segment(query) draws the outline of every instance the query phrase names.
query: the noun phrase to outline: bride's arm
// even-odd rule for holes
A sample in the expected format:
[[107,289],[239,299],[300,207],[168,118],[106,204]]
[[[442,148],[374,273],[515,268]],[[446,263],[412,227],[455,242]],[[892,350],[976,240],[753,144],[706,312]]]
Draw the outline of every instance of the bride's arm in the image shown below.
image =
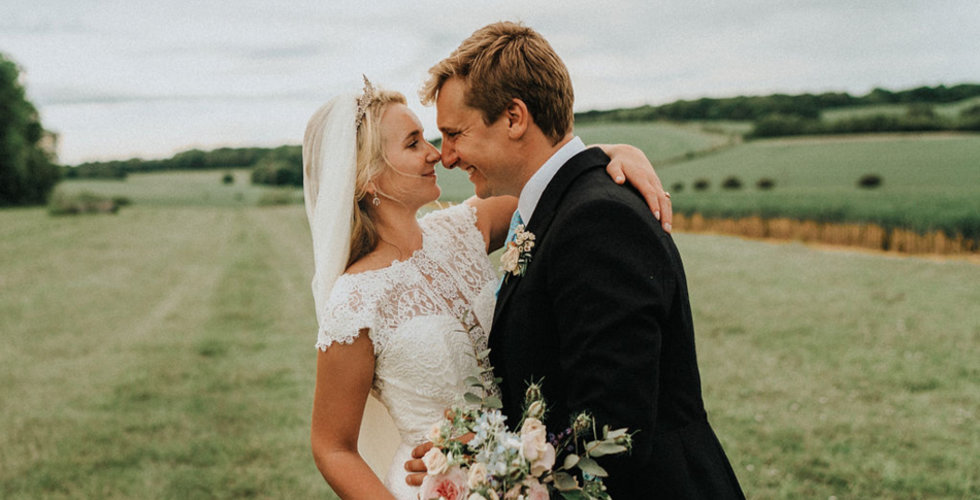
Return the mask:
[[[610,162],[607,166],[607,173],[618,185],[627,182],[639,191],[666,232],[671,233],[672,206],[659,178],[650,162],[642,151],[633,146],[622,144],[609,145],[605,144],[593,145],[602,149],[610,158]],[[518,198],[508,196],[492,197],[484,200],[474,196],[464,202],[477,209],[477,226],[483,235],[486,243],[488,253],[500,248],[504,244],[513,212],[517,209]]]
[[318,468],[335,493],[342,499],[394,499],[357,451],[357,441],[364,409],[371,386],[374,369],[374,356],[372,343],[365,330],[350,344],[333,344],[324,351],[318,351],[316,382],[313,410],[311,440],[314,458]]
[[476,208],[477,218],[477,227],[483,235],[489,253],[503,246],[506,238],[512,216],[517,207],[518,199],[512,196],[500,196],[483,199],[474,196],[463,202]]

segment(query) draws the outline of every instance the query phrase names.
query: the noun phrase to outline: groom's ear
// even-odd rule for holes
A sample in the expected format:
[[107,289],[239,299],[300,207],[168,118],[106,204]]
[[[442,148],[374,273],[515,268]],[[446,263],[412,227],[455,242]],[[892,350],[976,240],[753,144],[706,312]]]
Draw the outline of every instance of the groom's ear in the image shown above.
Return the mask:
[[505,109],[503,118],[507,120],[508,136],[511,139],[519,139],[523,137],[531,123],[531,117],[525,102],[517,98],[513,98]]

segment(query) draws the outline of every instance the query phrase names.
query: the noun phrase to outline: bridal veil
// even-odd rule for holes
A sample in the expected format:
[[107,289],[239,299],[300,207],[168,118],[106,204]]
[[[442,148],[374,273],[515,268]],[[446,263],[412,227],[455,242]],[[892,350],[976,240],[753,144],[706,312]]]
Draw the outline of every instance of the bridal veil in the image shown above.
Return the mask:
[[[303,145],[304,199],[313,241],[315,271],[312,286],[318,324],[318,339],[324,335],[325,310],[334,282],[344,271],[349,257],[356,174],[357,146],[356,128],[357,94],[346,94],[334,98],[317,110],[308,122]],[[358,443],[361,455],[379,477],[383,478],[393,457],[400,440],[398,433],[386,410],[374,397],[367,400]]]

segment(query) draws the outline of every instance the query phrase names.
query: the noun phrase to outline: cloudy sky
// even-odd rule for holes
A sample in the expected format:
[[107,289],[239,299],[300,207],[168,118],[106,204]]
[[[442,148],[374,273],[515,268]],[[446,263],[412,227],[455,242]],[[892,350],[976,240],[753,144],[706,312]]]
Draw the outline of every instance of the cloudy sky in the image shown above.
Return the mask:
[[60,134],[60,160],[68,165],[90,160],[165,156],[193,147],[299,144],[308,116],[335,93],[356,88],[362,72],[383,85],[406,93],[431,137],[435,135],[434,110],[420,106],[414,97],[429,68],[478,27],[502,19],[522,21],[547,37],[569,67],[575,85],[577,110],[602,109],[708,96],[835,91],[863,94],[877,86],[893,89],[980,81],[980,3],[976,0],[653,0],[536,2],[532,0],[484,0],[480,2],[291,0],[280,2],[260,0],[4,0],[0,5],[0,51],[21,65],[28,94],[40,110],[44,126]]

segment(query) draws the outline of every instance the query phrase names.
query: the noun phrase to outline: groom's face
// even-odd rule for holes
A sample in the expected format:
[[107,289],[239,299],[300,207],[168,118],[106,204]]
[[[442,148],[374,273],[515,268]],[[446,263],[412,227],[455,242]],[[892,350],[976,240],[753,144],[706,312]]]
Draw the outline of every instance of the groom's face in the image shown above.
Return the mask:
[[502,195],[518,195],[520,190],[513,192],[514,177],[507,154],[511,145],[508,140],[505,120],[499,119],[489,125],[484,122],[482,112],[465,104],[465,82],[460,78],[450,78],[440,88],[436,102],[437,110],[437,124],[442,134],[442,163],[447,169],[458,168],[466,171],[478,197],[483,198]]

